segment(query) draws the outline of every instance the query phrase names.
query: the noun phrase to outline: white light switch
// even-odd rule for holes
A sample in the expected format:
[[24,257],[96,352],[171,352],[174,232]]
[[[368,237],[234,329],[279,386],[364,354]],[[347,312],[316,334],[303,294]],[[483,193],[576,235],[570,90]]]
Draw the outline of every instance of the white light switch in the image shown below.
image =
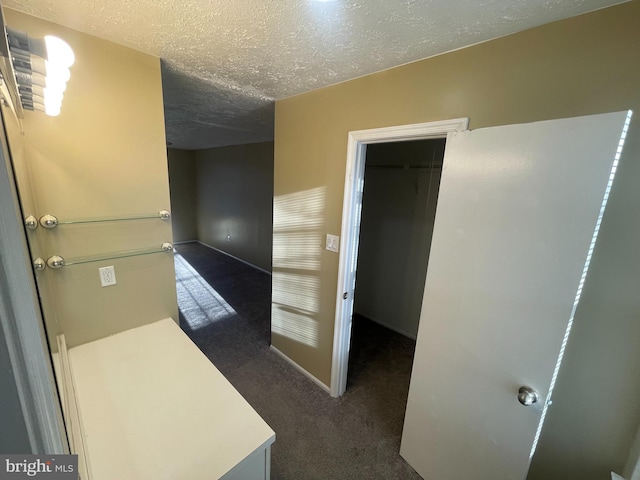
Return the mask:
[[115,271],[113,266],[109,266],[100,268],[99,269],[100,278],[102,287],[110,286],[116,284],[116,280]]
[[338,236],[327,234],[326,237],[326,250],[338,253],[339,251],[339,236]]

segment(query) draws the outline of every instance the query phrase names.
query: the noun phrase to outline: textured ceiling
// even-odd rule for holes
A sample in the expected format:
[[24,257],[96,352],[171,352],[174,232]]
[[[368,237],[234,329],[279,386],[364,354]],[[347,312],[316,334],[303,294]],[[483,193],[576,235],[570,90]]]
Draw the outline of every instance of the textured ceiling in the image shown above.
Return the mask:
[[204,0],[2,0],[3,5],[160,57],[162,65],[167,137],[174,147],[192,149],[263,141],[273,139],[273,101],[473,44],[622,2],[618,0]]

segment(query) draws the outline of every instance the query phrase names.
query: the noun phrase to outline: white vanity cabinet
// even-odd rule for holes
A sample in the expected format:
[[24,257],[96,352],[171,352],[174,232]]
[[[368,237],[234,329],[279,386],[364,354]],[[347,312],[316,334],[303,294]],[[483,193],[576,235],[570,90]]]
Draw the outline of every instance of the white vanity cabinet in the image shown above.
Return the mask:
[[211,480],[215,479],[260,480],[270,479],[270,447],[275,439],[275,433],[179,328],[171,318],[130,330],[70,349],[68,355],[80,419],[88,472],[91,480],[112,480],[117,478],[131,480]]

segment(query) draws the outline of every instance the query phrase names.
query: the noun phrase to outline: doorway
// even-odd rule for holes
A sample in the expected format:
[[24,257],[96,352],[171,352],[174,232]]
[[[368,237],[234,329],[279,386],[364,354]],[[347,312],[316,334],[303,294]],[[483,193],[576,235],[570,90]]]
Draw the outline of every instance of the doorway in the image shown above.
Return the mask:
[[356,274],[356,288],[354,296],[354,312],[406,337],[416,339],[435,213],[446,138],[374,144],[369,146],[366,153],[365,173]]
[[467,130],[468,118],[443,121],[350,132],[347,157],[347,165],[342,223],[342,246],[340,254],[333,354],[331,386],[331,395],[335,397],[341,396],[347,388],[348,364],[352,325],[352,315],[354,311],[354,295],[356,278],[365,177],[365,165],[368,145],[419,140],[443,139],[448,132]]
[[374,411],[387,426],[384,432],[389,440],[397,438],[401,433],[408,394],[433,228],[446,138],[373,144],[367,148],[357,261],[347,388],[351,393],[365,391],[376,407]]

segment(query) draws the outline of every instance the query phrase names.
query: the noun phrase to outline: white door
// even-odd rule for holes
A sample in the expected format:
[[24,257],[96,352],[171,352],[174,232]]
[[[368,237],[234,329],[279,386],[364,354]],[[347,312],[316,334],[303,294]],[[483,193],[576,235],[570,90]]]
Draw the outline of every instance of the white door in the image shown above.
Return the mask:
[[[401,448],[401,454],[426,480],[496,480],[525,478],[571,323],[601,219],[631,112],[616,113],[451,133],[448,137]],[[540,399],[531,406],[522,406],[517,397],[521,385],[536,390]]]

